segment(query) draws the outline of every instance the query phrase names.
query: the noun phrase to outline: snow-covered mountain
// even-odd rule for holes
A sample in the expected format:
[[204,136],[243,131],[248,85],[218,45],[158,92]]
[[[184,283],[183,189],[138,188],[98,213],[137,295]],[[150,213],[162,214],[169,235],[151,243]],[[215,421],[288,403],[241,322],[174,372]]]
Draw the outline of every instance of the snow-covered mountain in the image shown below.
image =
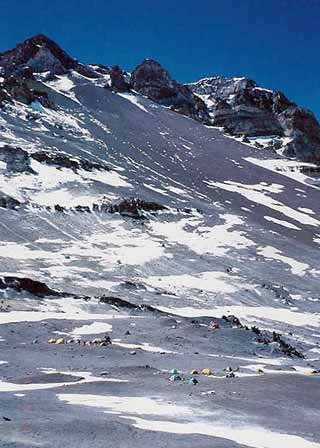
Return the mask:
[[[156,61],[146,60],[130,75],[120,68],[81,64],[42,34],[0,55],[0,233],[1,237],[0,388],[4,421],[0,422],[2,447],[61,446],[105,447],[107,432],[109,446],[141,446],[152,441],[155,446],[275,447],[280,446],[319,447],[318,423],[319,377],[319,272],[320,217],[318,165],[286,157],[283,152],[316,162],[318,148],[305,141],[303,150],[290,149],[300,138],[317,139],[316,120],[278,93],[265,91],[246,79],[211,78],[186,86],[176,82]],[[213,375],[189,373],[211,368]],[[101,336],[107,331],[113,344]],[[195,378],[199,383],[194,387],[189,378]]]

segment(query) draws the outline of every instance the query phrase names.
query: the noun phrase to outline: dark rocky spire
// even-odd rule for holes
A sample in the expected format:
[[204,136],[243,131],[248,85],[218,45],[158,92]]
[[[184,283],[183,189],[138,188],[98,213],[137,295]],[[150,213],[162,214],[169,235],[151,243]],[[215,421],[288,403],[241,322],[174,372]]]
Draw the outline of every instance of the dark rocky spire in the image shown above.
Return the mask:
[[161,66],[157,61],[150,59],[146,59],[133,71],[131,78],[131,85],[134,90],[163,105],[169,106],[176,111],[200,121],[209,122],[209,115],[205,103],[199,98],[186,86],[172,79],[168,71]]

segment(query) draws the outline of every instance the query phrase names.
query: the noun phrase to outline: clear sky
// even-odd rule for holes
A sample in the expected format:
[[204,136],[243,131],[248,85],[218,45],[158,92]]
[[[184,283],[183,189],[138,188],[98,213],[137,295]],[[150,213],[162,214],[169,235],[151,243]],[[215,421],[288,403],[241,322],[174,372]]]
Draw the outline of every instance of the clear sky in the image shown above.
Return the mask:
[[119,64],[123,68],[130,71],[145,58],[157,59],[178,81],[187,82],[211,75],[246,76],[256,80],[262,86],[283,91],[288,97],[299,104],[312,110],[320,119],[320,0],[137,0],[0,0],[0,52],[8,49],[32,35],[43,33],[57,42],[71,55],[83,62],[100,63],[111,65]]

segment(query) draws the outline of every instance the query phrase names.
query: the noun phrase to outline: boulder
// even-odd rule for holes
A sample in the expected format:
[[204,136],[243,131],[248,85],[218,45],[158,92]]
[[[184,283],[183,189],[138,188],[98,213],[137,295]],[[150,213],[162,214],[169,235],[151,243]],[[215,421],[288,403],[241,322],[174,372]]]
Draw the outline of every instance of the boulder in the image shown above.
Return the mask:
[[138,219],[145,218],[148,213],[152,214],[161,211],[166,210],[166,207],[160,204],[154,202],[150,202],[136,198],[132,198],[130,199],[125,199],[117,204],[113,204],[108,207],[107,211],[111,213],[119,213],[123,216],[126,216]]

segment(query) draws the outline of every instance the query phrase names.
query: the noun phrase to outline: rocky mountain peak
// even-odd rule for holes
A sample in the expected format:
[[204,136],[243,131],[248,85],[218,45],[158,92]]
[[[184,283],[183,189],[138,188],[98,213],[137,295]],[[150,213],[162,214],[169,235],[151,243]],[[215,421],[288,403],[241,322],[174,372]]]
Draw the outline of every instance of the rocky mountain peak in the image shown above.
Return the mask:
[[71,57],[58,45],[53,40],[42,34],[40,34],[26,40],[22,43],[17,45],[15,48],[0,54],[0,67],[4,68],[5,72],[10,74],[19,72],[27,67],[31,69],[33,72],[38,73],[49,71],[55,74],[61,74],[70,69],[75,68],[78,64],[76,60]]
[[168,71],[162,67],[160,63],[151,59],[146,59],[139,65],[137,67],[132,74],[131,79],[131,83],[134,89],[138,91],[143,92],[151,99],[165,101],[166,98],[171,98],[175,93],[175,88],[177,84],[172,79]]
[[186,86],[172,79],[168,71],[162,67],[162,65],[156,61],[151,59],[146,59],[134,70],[131,76],[131,85],[134,90],[163,105],[169,106],[174,110],[183,114],[191,117],[199,121],[209,122],[209,115],[205,103],[198,97]]
[[38,34],[17,45],[14,49],[9,50],[0,54],[0,65],[5,75],[19,75],[24,74],[28,71],[32,73],[37,73],[50,72],[51,75],[60,75],[71,69],[73,69],[89,77],[98,77],[98,75],[89,67],[79,63],[78,61],[70,56],[56,43],[51,39],[43,34]]

